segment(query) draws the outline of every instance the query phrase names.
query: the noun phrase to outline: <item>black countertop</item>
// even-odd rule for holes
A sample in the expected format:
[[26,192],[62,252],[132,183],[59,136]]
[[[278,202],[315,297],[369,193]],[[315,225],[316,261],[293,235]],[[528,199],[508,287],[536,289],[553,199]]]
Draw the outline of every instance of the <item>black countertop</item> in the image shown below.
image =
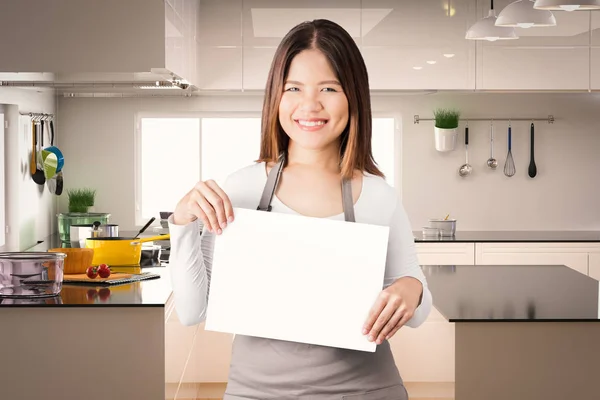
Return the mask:
[[600,242],[600,231],[457,231],[454,237],[424,237],[421,231],[414,231],[413,234],[416,242],[434,242],[438,243],[443,242],[457,243],[482,242],[560,242],[565,243],[574,242]]
[[43,298],[23,298],[17,299],[0,297],[0,310],[4,307],[164,307],[172,292],[170,281],[169,271],[164,266],[155,268],[144,268],[143,272],[159,275],[159,278],[117,285],[103,285],[63,283],[62,290],[58,296]]
[[[28,298],[16,299],[0,297],[0,307],[56,307],[164,307],[172,292],[168,267],[167,263],[148,259],[143,261],[139,267],[125,267],[111,266],[115,272],[136,273],[148,273],[158,275],[158,278],[123,284],[111,285],[104,285],[63,283],[61,293],[57,296],[45,298]],[[26,251],[44,252],[51,248],[61,248],[69,246],[61,243],[59,235],[55,233]],[[124,232],[123,236],[133,237],[138,232]],[[141,237],[157,236],[152,233],[144,233]]]
[[451,322],[516,322],[520,321],[537,322],[600,321],[599,308],[599,288],[600,282],[565,266],[478,266],[422,266],[433,297],[433,304],[440,313]]

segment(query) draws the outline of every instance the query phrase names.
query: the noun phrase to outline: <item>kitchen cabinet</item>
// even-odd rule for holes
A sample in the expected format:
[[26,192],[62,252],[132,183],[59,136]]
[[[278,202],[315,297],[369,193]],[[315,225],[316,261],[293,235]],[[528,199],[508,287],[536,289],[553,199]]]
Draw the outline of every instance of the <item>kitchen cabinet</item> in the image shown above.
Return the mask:
[[597,251],[590,253],[589,256],[588,275],[593,278],[600,281],[600,249],[597,249]]
[[417,328],[403,327],[389,340],[394,359],[402,377],[405,382],[454,382],[455,378],[454,364],[455,360],[454,349],[454,323],[450,323],[441,315],[437,309],[432,308],[430,315],[422,325]]
[[278,0],[244,0],[241,19],[242,23],[243,55],[243,70],[242,89],[262,91],[265,89],[268,73],[277,47],[287,32],[293,27],[302,22],[322,18],[331,20],[339,24],[349,32],[356,41],[360,40],[361,13],[361,0],[346,0],[342,2],[335,0],[297,0],[282,2]]
[[198,329],[198,325],[189,327],[181,324],[174,309],[173,298],[172,294],[165,306],[165,398],[174,398],[185,371]]
[[242,30],[242,0],[202,0],[199,5],[197,37],[198,55],[198,90],[240,90],[242,86],[243,43]]
[[197,67],[196,24],[199,0],[166,0],[162,1],[130,0],[124,2],[119,0],[49,0],[40,2],[35,0],[11,1],[0,13],[0,47],[2,51],[0,62],[0,72],[41,72],[54,73],[54,81],[132,81],[170,78],[174,76],[196,84]]
[[600,245],[595,243],[477,243],[476,250],[476,265],[565,265],[573,269],[586,275],[588,274],[588,258],[590,252],[598,251]]
[[420,265],[475,265],[475,243],[447,243],[429,242],[425,243],[421,242],[415,244],[417,255]]
[[600,13],[595,12],[591,12],[591,27],[592,31],[591,35],[591,83],[590,85],[592,90],[600,90]]
[[464,38],[467,27],[476,21],[476,3],[470,0],[458,0],[450,2],[375,0],[363,3],[361,18],[361,29],[360,46],[368,70],[371,90],[413,90],[426,89],[469,90],[475,89],[475,43]]
[[228,378],[233,340],[234,335],[220,332],[208,331],[204,329],[205,324],[203,321],[198,327],[197,333],[185,372],[183,376],[182,383],[205,383],[226,382]]
[[[589,34],[590,26],[590,12],[554,12],[558,26],[539,28],[516,28],[518,40],[479,41],[477,52],[477,89],[490,90],[589,90],[590,80]],[[478,0],[478,16],[482,17],[488,13],[490,0]],[[500,0],[493,3],[497,13],[514,0]]]

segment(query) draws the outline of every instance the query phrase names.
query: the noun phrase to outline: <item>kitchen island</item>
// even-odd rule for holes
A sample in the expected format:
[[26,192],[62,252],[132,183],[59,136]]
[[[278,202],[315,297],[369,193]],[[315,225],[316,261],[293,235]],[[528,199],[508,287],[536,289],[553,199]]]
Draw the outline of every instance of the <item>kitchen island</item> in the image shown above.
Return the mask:
[[[0,339],[3,351],[0,385],[0,398],[15,400],[44,399],[77,400],[124,399],[165,400],[165,321],[173,311],[170,299],[172,291],[167,267],[142,267],[142,273],[157,274],[158,278],[125,284],[105,286],[100,284],[64,284],[59,296],[42,299],[0,299],[0,320],[2,324]],[[52,247],[61,247],[49,240],[28,250],[44,251]]]
[[457,231],[454,236],[448,236],[444,237],[424,236],[422,231],[412,231],[416,242],[425,242],[470,243],[596,243],[600,242],[600,231]]
[[549,266],[458,265],[454,266],[423,266],[432,293],[434,306],[448,321],[455,324],[455,400],[504,400],[508,399],[545,400],[561,399],[594,400],[600,398],[600,387],[597,376],[600,366],[600,309],[599,282],[563,265]]

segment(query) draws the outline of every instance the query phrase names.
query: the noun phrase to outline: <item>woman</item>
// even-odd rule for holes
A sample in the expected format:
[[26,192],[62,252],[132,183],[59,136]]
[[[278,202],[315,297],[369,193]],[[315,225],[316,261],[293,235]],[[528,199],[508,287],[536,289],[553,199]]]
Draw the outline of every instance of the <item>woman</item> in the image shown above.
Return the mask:
[[[233,207],[287,213],[390,226],[390,232],[383,289],[365,322],[363,333],[379,345],[374,353],[237,335],[234,340],[229,378],[225,398],[233,400],[307,398],[318,400],[330,399],[381,400],[408,398],[387,341],[404,325],[417,327],[426,319],[431,307],[431,295],[416,257],[412,232],[407,216],[395,191],[385,181],[373,160],[371,152],[371,114],[367,70],[355,42],[343,28],[328,20],[316,20],[295,26],[283,39],[277,50],[269,73],[262,116],[262,141],[259,161],[230,175],[222,189],[213,181],[200,182],[182,198],[170,219],[171,249],[170,261],[176,309],[182,324],[191,325],[204,321],[211,274],[213,240],[234,220]],[[200,222],[205,226],[200,235]]]

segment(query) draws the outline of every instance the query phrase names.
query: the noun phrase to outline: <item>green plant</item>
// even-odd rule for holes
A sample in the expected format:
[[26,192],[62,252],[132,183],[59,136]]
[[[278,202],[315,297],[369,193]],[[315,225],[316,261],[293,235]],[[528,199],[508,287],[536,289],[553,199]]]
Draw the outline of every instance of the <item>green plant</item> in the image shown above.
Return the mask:
[[87,212],[89,207],[94,206],[95,200],[96,190],[86,188],[82,189],[76,189],[68,190],[69,206],[69,212],[78,212],[83,213]]
[[456,110],[450,109],[439,108],[434,111],[435,121],[435,125],[437,128],[448,129],[453,129],[458,127],[459,122],[460,112]]

